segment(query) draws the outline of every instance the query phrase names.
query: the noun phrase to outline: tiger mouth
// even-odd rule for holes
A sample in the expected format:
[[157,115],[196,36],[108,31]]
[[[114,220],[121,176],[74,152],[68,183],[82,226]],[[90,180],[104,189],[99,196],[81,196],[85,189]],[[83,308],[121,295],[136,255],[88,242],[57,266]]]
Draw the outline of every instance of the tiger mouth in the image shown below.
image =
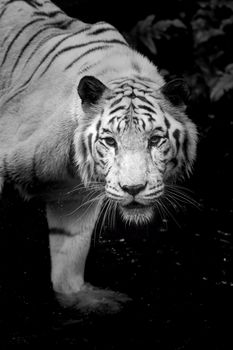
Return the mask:
[[131,224],[143,224],[141,225],[147,224],[153,220],[154,214],[153,206],[151,205],[147,205],[134,201],[126,205],[121,205],[120,208],[120,213],[123,220],[124,221]]
[[121,206],[125,209],[140,209],[138,210],[142,209],[145,209],[151,206],[147,205],[134,201],[126,205]]

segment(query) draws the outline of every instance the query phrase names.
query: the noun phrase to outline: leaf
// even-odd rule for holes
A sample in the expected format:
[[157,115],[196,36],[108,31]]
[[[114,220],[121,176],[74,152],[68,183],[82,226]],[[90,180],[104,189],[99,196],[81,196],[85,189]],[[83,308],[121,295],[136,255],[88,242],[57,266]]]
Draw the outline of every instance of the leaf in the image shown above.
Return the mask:
[[231,63],[227,65],[225,69],[226,73],[232,73],[233,75],[233,63]]
[[155,55],[157,52],[157,50],[154,42],[151,36],[150,35],[146,35],[148,36],[145,36],[143,42],[145,46],[149,49],[151,53]]
[[[217,79],[215,84],[214,85],[211,90],[210,97],[211,100],[215,102],[221,99],[224,95],[226,93],[233,89],[233,64],[231,64],[226,67],[225,73],[222,74],[219,79]],[[226,69],[229,69],[230,66],[230,71]]]
[[153,20],[154,22],[155,15],[151,15],[147,16],[144,20],[140,20],[136,25],[134,29],[135,31],[135,28],[137,32],[142,33],[148,32],[151,28],[152,26]]
[[233,4],[232,0],[227,0],[223,1],[223,3],[221,5],[226,7],[232,10],[233,12]]
[[187,30],[187,28],[183,22],[179,19],[176,19],[172,20],[161,20],[157,22],[153,25],[153,35],[155,39],[160,39],[163,37],[167,38],[165,39],[170,39],[172,30],[175,35],[175,29],[177,33],[177,30]]
[[233,26],[233,15],[229,17],[229,18],[222,20],[220,28],[223,30],[225,30],[229,27]]
[[145,18],[145,19],[138,22],[131,32],[131,36],[137,38],[141,42],[148,48],[151,53],[155,55],[157,52],[157,50],[154,41],[153,42],[152,26],[153,20],[154,22],[155,15],[150,15]]
[[207,21],[202,18],[198,18],[194,20],[191,23],[193,31],[195,46],[205,43],[214,38],[219,37],[225,35],[224,31],[221,29],[214,28],[209,26],[209,22],[208,24]]

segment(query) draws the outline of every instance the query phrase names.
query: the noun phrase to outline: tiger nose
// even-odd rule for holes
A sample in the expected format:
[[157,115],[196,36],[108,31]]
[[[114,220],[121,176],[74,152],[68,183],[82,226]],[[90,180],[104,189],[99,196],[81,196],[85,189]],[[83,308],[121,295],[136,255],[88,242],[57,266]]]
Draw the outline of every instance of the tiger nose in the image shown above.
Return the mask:
[[135,196],[140,192],[145,189],[146,185],[146,183],[144,184],[140,184],[131,186],[125,185],[122,186],[120,183],[120,187],[123,188],[121,189],[133,196]]

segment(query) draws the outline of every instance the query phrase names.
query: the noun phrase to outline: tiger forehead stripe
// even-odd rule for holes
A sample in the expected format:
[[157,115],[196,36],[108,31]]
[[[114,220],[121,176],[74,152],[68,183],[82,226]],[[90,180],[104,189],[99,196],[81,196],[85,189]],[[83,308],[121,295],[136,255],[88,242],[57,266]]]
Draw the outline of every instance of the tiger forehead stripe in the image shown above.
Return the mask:
[[148,112],[155,114],[157,114],[155,110],[150,107],[149,107],[145,105],[139,105],[136,107],[146,110]]
[[110,116],[111,115],[121,110],[125,110],[125,106],[119,106],[109,112]]
[[118,99],[117,97],[117,100],[113,101],[110,106],[110,108],[112,108],[116,105],[120,103],[122,101],[122,97],[121,95]]

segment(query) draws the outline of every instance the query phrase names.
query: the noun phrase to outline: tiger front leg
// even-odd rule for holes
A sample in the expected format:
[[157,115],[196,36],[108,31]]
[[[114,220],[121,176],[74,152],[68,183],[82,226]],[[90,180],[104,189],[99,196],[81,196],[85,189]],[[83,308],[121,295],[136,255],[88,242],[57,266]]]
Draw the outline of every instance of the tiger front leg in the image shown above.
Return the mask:
[[66,203],[47,204],[47,216],[50,233],[50,248],[52,268],[51,277],[54,290],[60,303],[65,307],[74,307],[85,312],[117,312],[121,308],[123,303],[130,299],[126,296],[109,290],[105,290],[94,287],[84,281],[85,262],[89,251],[92,233],[100,210],[100,206],[94,204],[87,210],[77,212],[77,203]]

